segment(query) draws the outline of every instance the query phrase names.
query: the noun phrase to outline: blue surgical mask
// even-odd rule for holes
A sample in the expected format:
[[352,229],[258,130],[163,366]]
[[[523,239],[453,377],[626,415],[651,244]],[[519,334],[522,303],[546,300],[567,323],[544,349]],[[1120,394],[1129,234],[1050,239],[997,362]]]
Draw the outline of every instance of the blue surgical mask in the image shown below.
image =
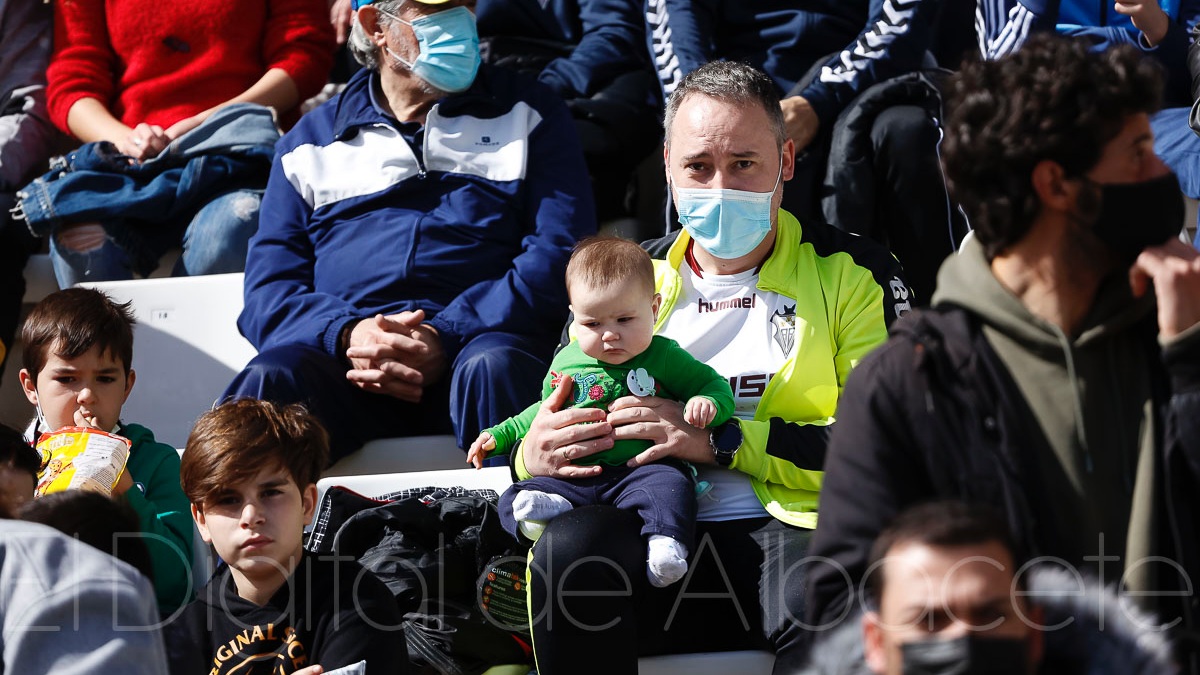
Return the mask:
[[772,200],[781,178],[783,156],[775,186],[770,191],[762,193],[724,188],[689,188],[675,187],[677,209],[680,223],[698,245],[716,258],[731,260],[747,255],[760,244],[771,230]]
[[389,13],[381,12],[399,22],[410,26],[416,35],[420,51],[416,60],[409,63],[389,48],[384,47],[388,54],[407,67],[416,75],[437,89],[450,93],[462,92],[469,88],[476,76],[481,60],[478,34],[474,15],[466,8],[461,6],[422,17],[410,22]]

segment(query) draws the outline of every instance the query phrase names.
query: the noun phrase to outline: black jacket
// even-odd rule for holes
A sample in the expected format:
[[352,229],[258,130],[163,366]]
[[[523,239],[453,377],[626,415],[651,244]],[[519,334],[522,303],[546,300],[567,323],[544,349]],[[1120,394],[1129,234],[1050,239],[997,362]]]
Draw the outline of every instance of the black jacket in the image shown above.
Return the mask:
[[[991,504],[1007,516],[1018,542],[1032,554],[1053,549],[1056,535],[1046,518],[1039,518],[1039,491],[1025,437],[1034,417],[1005,367],[986,340],[975,317],[964,309],[944,304],[935,309],[915,312],[898,321],[889,342],[865,359],[851,376],[839,406],[837,427],[831,440],[821,501],[821,517],[810,555],[836,564],[813,565],[807,611],[810,625],[833,625],[856,600],[842,570],[856,583],[863,578],[872,540],[902,509],[925,500],[952,498]],[[1200,460],[1200,354],[1184,345],[1162,351],[1157,344],[1153,312],[1139,328],[1144,348],[1153,352],[1153,381],[1157,423],[1161,470],[1155,477],[1155,507],[1160,511],[1157,553],[1177,562],[1194,583],[1197,576],[1195,513]],[[1195,594],[1157,606],[1165,619],[1183,616],[1177,627],[1189,640],[1194,634]],[[1180,577],[1163,575],[1164,591]]]
[[393,675],[407,671],[401,615],[386,586],[357,563],[344,557],[306,554],[287,581],[266,604],[261,607],[239,596],[229,566],[218,571],[198,596],[165,631],[172,675],[211,673],[244,675],[288,673],[320,663],[327,672],[365,660],[367,675]]

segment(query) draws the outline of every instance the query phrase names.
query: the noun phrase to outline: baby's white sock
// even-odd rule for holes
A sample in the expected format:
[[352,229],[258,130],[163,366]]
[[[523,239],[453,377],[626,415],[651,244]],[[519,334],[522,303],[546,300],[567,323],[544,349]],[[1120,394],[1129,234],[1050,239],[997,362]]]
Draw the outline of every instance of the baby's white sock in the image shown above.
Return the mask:
[[687,553],[687,548],[677,540],[663,535],[650,535],[648,544],[647,572],[651,584],[656,587],[665,587],[678,581],[686,574],[688,567],[686,559]]
[[513,502],[513,516],[518,521],[548,521],[572,508],[571,504],[563,496],[539,491],[523,490],[516,495]]

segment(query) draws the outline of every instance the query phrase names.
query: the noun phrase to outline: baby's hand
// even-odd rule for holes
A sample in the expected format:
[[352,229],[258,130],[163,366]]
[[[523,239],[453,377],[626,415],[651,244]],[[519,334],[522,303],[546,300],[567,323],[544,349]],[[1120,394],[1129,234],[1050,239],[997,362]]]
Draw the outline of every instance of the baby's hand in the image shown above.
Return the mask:
[[492,435],[486,432],[482,432],[472,444],[467,455],[467,462],[473,464],[477,470],[482,467],[482,461],[490,451],[495,449],[496,445],[495,440]]
[[707,398],[698,396],[688,400],[686,404],[684,417],[687,422],[693,426],[699,428],[705,428],[715,418],[717,410],[715,404]]

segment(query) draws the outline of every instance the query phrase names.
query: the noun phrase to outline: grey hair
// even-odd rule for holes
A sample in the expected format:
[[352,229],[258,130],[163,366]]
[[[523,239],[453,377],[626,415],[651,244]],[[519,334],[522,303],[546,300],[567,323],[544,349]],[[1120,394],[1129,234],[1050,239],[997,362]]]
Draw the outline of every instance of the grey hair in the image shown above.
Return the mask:
[[[368,69],[378,70],[380,66],[380,48],[372,42],[359,22],[358,17],[358,12],[354,11],[351,15],[351,29],[347,44],[351,53],[357,62]],[[378,0],[371,4],[379,10],[379,22],[381,28],[387,28],[394,21],[389,15],[399,15],[400,9],[406,0]]]
[[744,105],[757,103],[765,109],[778,144],[782,147],[787,137],[777,86],[765,73],[747,64],[733,61],[712,61],[687,74],[671,93],[667,101],[664,118],[665,139],[669,146],[672,125],[678,109],[690,95],[702,95],[723,101]]

